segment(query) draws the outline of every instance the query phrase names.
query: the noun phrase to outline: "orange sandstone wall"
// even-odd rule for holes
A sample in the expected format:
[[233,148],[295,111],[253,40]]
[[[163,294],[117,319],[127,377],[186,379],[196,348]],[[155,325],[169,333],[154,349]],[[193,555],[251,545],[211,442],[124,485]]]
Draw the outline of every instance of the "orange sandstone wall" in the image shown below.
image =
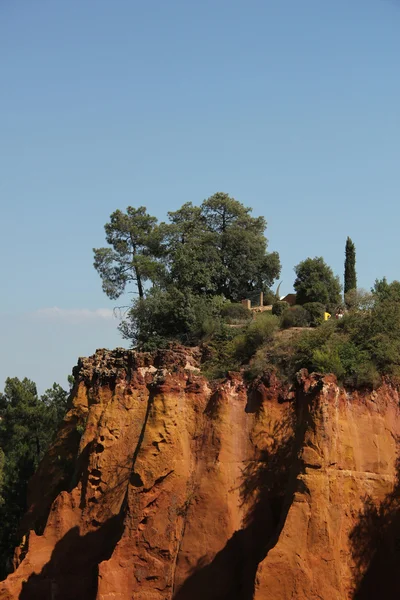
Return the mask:
[[400,535],[398,498],[397,437],[400,432],[398,392],[386,384],[376,393],[350,395],[339,389],[332,377],[300,375],[297,385],[287,390],[271,376],[246,387],[237,373],[213,387],[200,375],[196,351],[178,348],[151,356],[123,350],[97,352],[92,358],[79,360],[70,409],[56,439],[31,482],[28,512],[21,526],[22,541],[15,554],[15,570],[0,586],[0,599],[99,600],[259,600],[381,598],[399,598]]

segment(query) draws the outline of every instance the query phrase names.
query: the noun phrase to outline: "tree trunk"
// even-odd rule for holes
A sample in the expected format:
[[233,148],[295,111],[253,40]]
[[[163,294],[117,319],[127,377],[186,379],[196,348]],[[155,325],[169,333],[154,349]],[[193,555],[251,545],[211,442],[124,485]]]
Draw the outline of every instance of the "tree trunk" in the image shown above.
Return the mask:
[[137,282],[139,298],[142,299],[143,299],[144,295],[143,288],[141,280],[141,276],[139,271],[137,267],[135,265],[135,273]]
[[144,295],[143,290],[140,271],[135,263],[135,257],[137,253],[135,243],[131,233],[130,238],[132,246],[132,260],[135,273],[138,290],[139,298],[143,299]]

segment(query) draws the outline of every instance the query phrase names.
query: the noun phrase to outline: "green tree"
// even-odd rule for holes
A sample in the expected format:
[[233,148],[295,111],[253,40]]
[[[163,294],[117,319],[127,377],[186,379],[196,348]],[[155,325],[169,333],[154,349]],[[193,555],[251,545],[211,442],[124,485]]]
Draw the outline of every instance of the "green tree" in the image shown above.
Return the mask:
[[389,284],[385,276],[380,280],[376,279],[373,287],[371,291],[373,296],[377,302],[388,301],[400,302],[400,282],[396,280]]
[[[279,254],[275,252],[268,253],[265,235],[266,223],[264,217],[251,217],[251,210],[225,193],[216,193],[197,207],[189,202],[176,211],[168,213],[169,222],[158,225],[155,218],[148,215],[144,206],[136,210],[129,206],[126,213],[115,211],[105,227],[109,248],[94,249],[95,259],[94,265],[102,277],[104,290],[110,298],[117,298],[124,292],[128,282],[135,282],[139,294],[120,329],[123,335],[142,347],[158,339],[160,343],[168,339],[199,340],[198,320],[191,317],[194,305],[201,316],[208,312],[215,316],[215,298],[218,305],[219,298],[236,302],[254,291],[267,291],[280,272]],[[153,284],[144,288],[144,281],[149,281]]]
[[161,266],[158,259],[162,252],[161,242],[157,225],[157,219],[148,214],[145,207],[134,208],[129,206],[125,213],[117,210],[111,214],[109,223],[105,224],[106,240],[111,247],[94,248],[94,266],[101,278],[103,290],[109,298],[116,299],[122,295],[128,283],[133,282],[136,286],[140,298],[144,298],[144,283],[149,280],[153,281],[160,277],[161,271]]
[[47,409],[47,413],[46,417],[49,422],[50,428],[54,431],[54,427],[61,423],[67,411],[68,392],[62,388],[59,384],[53,382],[53,386],[49,389],[45,391],[41,398],[41,402],[43,402]]
[[56,384],[41,397],[38,396],[35,383],[28,379],[8,378],[5,383],[4,393],[0,393],[0,498],[0,521],[3,525],[0,529],[0,578],[4,577],[14,549],[18,541],[17,537],[18,523],[26,508],[27,485],[56,431],[59,423],[65,413],[68,393]]
[[278,252],[268,253],[265,235],[266,222],[263,217],[251,217],[251,209],[224,193],[216,193],[202,203],[200,207],[193,206],[190,202],[183,205],[178,211],[168,213],[169,221],[158,226],[156,219],[148,214],[145,207],[134,208],[128,207],[126,213],[118,210],[111,214],[110,222],[105,225],[106,239],[110,247],[94,249],[94,266],[101,276],[105,293],[112,299],[118,298],[125,290],[128,283],[133,282],[136,286],[140,300],[145,298],[144,282],[149,281],[165,290],[170,285],[183,292],[188,291],[195,294],[222,295],[229,300],[237,301],[253,290],[268,290],[279,274],[281,269]]
[[347,237],[345,249],[344,277],[344,294],[346,295],[349,291],[357,288],[356,267],[355,269],[356,257],[355,246],[350,237]]
[[168,213],[169,220],[168,224],[163,223],[160,228],[162,233],[165,252],[165,259],[168,271],[168,283],[181,291],[187,290],[195,294],[216,294],[215,280],[219,264],[219,257],[214,242],[214,235],[209,229],[200,207],[193,206],[192,203],[186,203],[177,211]]
[[132,341],[140,350],[151,351],[161,347],[166,347],[169,341],[178,341],[187,345],[195,344],[213,333],[221,327],[221,312],[226,303],[225,299],[219,296],[208,297],[204,295],[196,295],[190,292],[184,292],[172,287],[164,291],[154,286],[146,295],[144,300],[139,299],[135,300],[126,320],[123,321],[120,327],[123,337]]
[[5,456],[3,451],[0,447],[0,509],[4,502],[3,494],[4,478],[4,476]]
[[251,210],[227,194],[219,192],[207,199],[198,208],[187,202],[177,211],[169,213],[169,223],[160,227],[163,234],[169,274],[169,283],[182,291],[187,290],[194,294],[221,295],[234,302],[240,300],[251,291],[267,291],[273,282],[279,275],[281,269],[278,252],[267,253],[267,241],[264,234],[266,223],[263,217],[251,217]]
[[314,258],[308,258],[298,264],[295,268],[296,278],[294,284],[294,288],[296,292],[296,303],[302,305],[311,302],[318,302],[324,305],[331,310],[341,303],[341,286],[338,277],[334,275],[332,270],[325,262],[322,257],[316,257]]
[[228,299],[234,301],[241,300],[249,292],[255,290],[263,290],[269,288],[280,273],[281,267],[278,252],[267,253],[267,240],[264,234],[267,225],[264,217],[251,217],[251,208],[245,206],[225,193],[219,192],[210,197],[202,203],[201,208],[208,230],[213,234],[212,243],[214,251],[218,258],[216,265],[216,274],[214,280],[216,295],[223,295]]

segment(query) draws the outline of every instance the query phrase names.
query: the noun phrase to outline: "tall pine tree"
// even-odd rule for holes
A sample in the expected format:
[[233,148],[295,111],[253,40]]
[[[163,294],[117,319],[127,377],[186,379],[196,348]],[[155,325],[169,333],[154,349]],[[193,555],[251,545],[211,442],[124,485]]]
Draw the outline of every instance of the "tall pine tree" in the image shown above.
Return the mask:
[[355,266],[356,259],[355,250],[355,246],[350,237],[347,237],[345,250],[344,279],[344,295],[351,290],[356,289],[357,285],[356,271]]

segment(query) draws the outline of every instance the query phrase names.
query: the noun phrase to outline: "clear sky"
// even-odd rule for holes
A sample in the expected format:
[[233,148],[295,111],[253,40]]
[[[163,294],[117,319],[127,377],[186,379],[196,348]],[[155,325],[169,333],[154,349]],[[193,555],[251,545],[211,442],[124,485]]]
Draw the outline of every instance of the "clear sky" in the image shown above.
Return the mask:
[[345,240],[349,234],[356,245],[359,286],[369,288],[377,277],[399,278],[400,72],[400,2],[393,0],[158,0],[0,0],[0,195],[1,203],[0,388],[8,375],[35,379],[41,391],[55,381],[64,384],[79,355],[92,354],[96,348],[123,345],[112,316],[113,303],[102,292],[99,278],[92,265],[92,248],[104,245],[104,225],[113,209],[141,205],[161,219],[188,200],[198,203],[217,191],[225,191],[267,218],[270,249],[279,251],[283,267],[281,292],[292,291],[294,265],[306,257],[322,256],[342,278]]

